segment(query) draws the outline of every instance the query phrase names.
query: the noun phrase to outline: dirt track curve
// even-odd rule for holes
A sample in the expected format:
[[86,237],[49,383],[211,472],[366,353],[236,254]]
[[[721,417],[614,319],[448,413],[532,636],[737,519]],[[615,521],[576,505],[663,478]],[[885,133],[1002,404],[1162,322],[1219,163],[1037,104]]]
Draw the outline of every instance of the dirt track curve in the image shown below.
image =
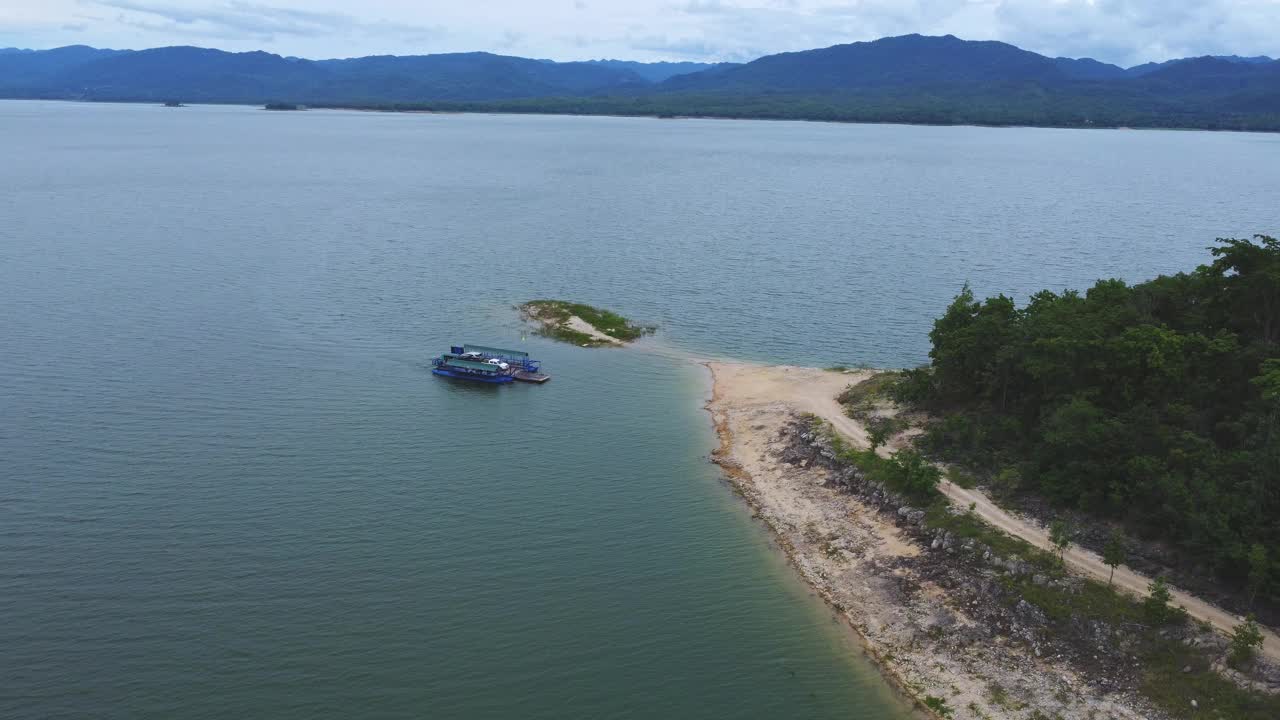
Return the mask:
[[[788,404],[801,411],[814,414],[826,421],[856,446],[867,447],[869,443],[866,429],[857,421],[847,416],[835,397],[846,387],[870,375],[784,366],[769,367],[734,363],[707,363],[716,376],[732,376],[735,382],[750,384],[751,391],[762,400]],[[977,515],[992,526],[1042,549],[1051,549],[1047,530],[1035,522],[1012,514],[1002,509],[981,491],[962,488],[944,480],[938,488],[956,505],[967,508],[972,504]],[[1173,603],[1183,606],[1192,618],[1210,623],[1221,632],[1229,633],[1242,619],[1235,615],[1176,588],[1170,587]],[[1064,555],[1067,565],[1077,573],[1106,581],[1111,571],[1098,555],[1079,547],[1072,547]],[[1115,571],[1113,584],[1136,596],[1145,596],[1151,579],[1122,566]],[[1264,640],[1263,653],[1280,661],[1280,637],[1268,629],[1263,629]],[[891,450],[883,447],[880,452],[887,454]]]

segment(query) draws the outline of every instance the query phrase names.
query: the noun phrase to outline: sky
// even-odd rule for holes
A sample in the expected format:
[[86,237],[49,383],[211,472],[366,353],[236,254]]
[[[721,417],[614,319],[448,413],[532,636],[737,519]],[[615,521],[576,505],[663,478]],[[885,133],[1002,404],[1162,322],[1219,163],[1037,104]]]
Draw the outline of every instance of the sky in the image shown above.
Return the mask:
[[359,0],[0,0],[0,47],[47,48],[73,44],[136,49],[169,45],[194,45],[236,51],[259,50],[311,58],[348,57],[375,54],[421,54],[480,50],[556,60],[611,58],[641,60],[746,61],[763,55],[904,34],[952,35],[971,40],[1001,40],[1050,56],[1088,57],[1123,65],[1205,54],[1280,55],[1280,0],[805,0]]

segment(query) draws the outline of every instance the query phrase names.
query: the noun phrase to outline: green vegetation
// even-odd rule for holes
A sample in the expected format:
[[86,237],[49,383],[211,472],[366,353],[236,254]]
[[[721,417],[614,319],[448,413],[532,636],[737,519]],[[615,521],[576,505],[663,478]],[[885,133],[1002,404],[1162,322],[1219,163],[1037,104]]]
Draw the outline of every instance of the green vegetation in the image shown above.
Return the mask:
[[195,47],[154,48],[146,51],[59,49],[0,56],[0,96],[108,101],[157,101],[179,97],[193,101],[256,104],[275,101],[384,110],[650,116],[655,118],[710,117],[893,123],[1280,130],[1280,111],[1274,91],[1280,64],[1233,63],[1213,58],[1186,58],[1157,67],[1125,69],[1102,63],[1047,57],[1010,47],[946,37],[905,36],[770,56],[741,66],[684,65],[682,69],[706,71],[672,75],[677,66],[609,61],[560,63],[485,53],[365,57],[314,61],[255,52],[254,57]]
[[1229,661],[1234,667],[1240,668],[1245,667],[1252,663],[1256,655],[1257,649],[1262,646],[1264,639],[1255,618],[1251,615],[1233,629],[1230,646]]
[[862,421],[867,427],[873,451],[887,443],[890,439],[910,426],[912,418],[901,416],[889,416],[877,414],[877,407],[882,404],[889,404],[894,398],[894,389],[900,381],[901,374],[893,371],[878,372],[866,379],[845,389],[836,399],[844,406],[846,414],[850,417]]
[[655,331],[656,327],[638,325],[624,317],[611,311],[584,304],[558,300],[534,300],[517,307],[526,318],[537,321],[541,326],[539,332],[548,337],[577,345],[594,347],[611,344],[607,341],[600,339],[570,326],[571,318],[576,316],[593,327],[596,331],[622,342],[630,342]]
[[1141,692],[1175,718],[1222,718],[1226,720],[1273,720],[1280,715],[1280,697],[1242,689],[1213,670],[1211,660],[1204,652],[1180,642],[1156,637],[1148,639],[1140,651],[1144,666]]
[[1213,103],[1213,98],[1181,98],[1171,101],[1160,100],[1128,87],[1120,89],[1089,87],[1076,92],[1049,92],[1031,85],[1016,87],[1001,84],[977,87],[968,86],[924,92],[912,87],[885,92],[859,91],[803,92],[681,92],[583,97],[550,97],[485,101],[438,101],[415,103],[338,103],[330,106],[393,111],[459,112],[631,116],[663,118],[696,117],[935,125],[1036,126],[1086,128],[1175,128],[1256,131],[1280,131],[1280,113],[1240,98],[1232,107]]
[[1146,620],[1153,625],[1159,626],[1184,623],[1187,617],[1184,609],[1170,605],[1172,598],[1166,581],[1161,577],[1157,577],[1149,586],[1148,590],[1149,594],[1142,602],[1142,611]]
[[881,457],[871,450],[862,451],[851,448],[820,421],[814,420],[815,430],[826,433],[841,459],[859,468],[869,481],[881,484],[915,502],[927,505],[942,497],[936,488],[942,476],[941,470],[914,450],[901,450],[886,458]]
[[1054,547],[1058,554],[1058,560],[1059,564],[1065,564],[1065,553],[1072,541],[1072,530],[1066,521],[1062,520],[1057,520],[1052,523],[1049,529],[1049,538],[1051,543]]
[[947,479],[953,484],[962,488],[969,489],[977,487],[977,478],[962,467],[952,466],[947,469],[946,474]]
[[924,698],[924,705],[943,718],[951,717],[954,711],[946,702],[944,699],[929,695]]
[[[1070,577],[1056,554],[1041,550],[982,521],[972,512],[957,512],[936,489],[914,498],[926,509],[922,526],[927,532],[946,531],[962,542],[971,541],[986,546],[1002,563],[1017,562],[1025,564],[1024,571],[1001,573],[1000,582],[1009,593],[1005,600],[1013,606],[1023,599],[1043,612],[1054,632],[1068,635],[1096,620],[1136,634],[1133,652],[1142,664],[1141,692],[1173,717],[1190,718],[1207,711],[1227,720],[1268,720],[1280,716],[1280,697],[1242,689],[1212,669],[1216,651],[1207,645],[1188,645],[1175,636],[1165,637],[1163,629],[1186,624],[1188,614],[1180,607],[1173,606],[1167,584],[1161,578],[1152,583],[1148,597],[1138,600],[1101,581]],[[893,468],[896,458],[881,458],[869,452],[852,449],[820,419],[810,416],[812,430],[826,434],[839,459],[860,468],[868,480],[901,492],[901,470]],[[1024,704],[1012,701],[1004,688],[994,684],[987,689],[994,706],[1019,710]],[[1247,630],[1237,629],[1241,644],[1257,647]],[[1199,632],[1212,632],[1212,628],[1197,624]],[[1064,525],[1064,536],[1069,539],[1071,527]]]
[[1133,532],[1171,543],[1187,565],[1210,569],[1221,579],[1272,607],[1280,598],[1280,559],[1265,549],[1280,546],[1280,240],[1259,235],[1254,240],[1222,239],[1211,249],[1213,261],[1195,270],[1130,286],[1119,280],[1102,280],[1086,292],[1039,292],[1022,308],[1005,295],[978,301],[967,286],[934,325],[930,366],[902,374],[892,390],[895,397],[922,405],[938,417],[921,440],[925,451],[990,478],[997,494],[1034,493],[1063,506],[1119,520]]
[[1247,582],[1247,587],[1249,595],[1249,604],[1251,608],[1258,592],[1267,585],[1270,577],[1270,564],[1265,546],[1256,542],[1251,548],[1248,558],[1248,564],[1249,568]]
[[[845,414],[856,420],[872,420],[878,404],[893,400],[893,388],[900,378],[901,373],[885,372],[875,374],[870,377],[848,387],[835,400],[845,407]],[[876,418],[883,420],[887,418]]]
[[893,397],[892,391],[894,386],[900,379],[901,373],[890,371],[878,373],[847,388],[837,397],[837,401],[844,405],[848,414],[852,417],[859,418],[864,417],[874,409],[877,402],[889,400]]
[[872,424],[868,425],[868,437],[870,445],[870,452],[875,453],[879,447],[883,446],[890,436],[890,423],[882,422]]
[[[1138,601],[1100,582],[1084,579],[1067,586],[1036,583],[1033,577],[1004,575],[1001,582],[1014,593],[1013,597],[1025,600],[1040,609],[1055,627],[1066,629],[1083,622],[1102,621],[1112,626],[1139,629],[1138,641],[1134,651],[1144,667],[1140,688],[1144,694],[1173,717],[1200,717],[1190,700],[1196,700],[1200,710],[1216,717],[1238,720],[1263,720],[1280,716],[1280,697],[1242,689],[1213,670],[1214,652],[1202,646],[1194,647],[1173,638],[1162,637],[1159,630],[1167,623],[1186,619],[1182,609],[1164,606],[1159,623],[1151,623],[1147,607],[1149,600]],[[1052,555],[1043,553],[1033,564],[1039,572],[1058,582],[1065,577]],[[992,690],[993,702],[1000,705],[994,698],[1007,699],[1002,689]]]
[[1113,530],[1103,551],[1103,559],[1105,564],[1111,569],[1108,581],[1108,587],[1112,587],[1115,569],[1120,565],[1125,563],[1127,559],[1123,536],[1117,531]]

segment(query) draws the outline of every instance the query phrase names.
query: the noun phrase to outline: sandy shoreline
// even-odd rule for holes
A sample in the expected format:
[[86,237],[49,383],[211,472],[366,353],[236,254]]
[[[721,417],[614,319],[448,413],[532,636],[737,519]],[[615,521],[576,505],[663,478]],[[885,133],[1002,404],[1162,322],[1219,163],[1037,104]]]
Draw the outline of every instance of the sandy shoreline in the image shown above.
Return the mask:
[[935,712],[941,703],[954,718],[1025,718],[1033,709],[1069,720],[1091,718],[1153,718],[1162,716],[1133,694],[1098,688],[1063,662],[1037,656],[1026,646],[996,634],[939,579],[937,563],[955,562],[942,553],[933,553],[878,510],[827,486],[829,472],[806,460],[797,465],[782,461],[796,418],[803,412],[844,421],[838,429],[856,440],[866,433],[845,415],[834,398],[845,387],[870,375],[872,371],[838,372],[786,366],[774,367],[723,362],[706,362],[713,380],[708,407],[720,440],[714,458],[756,515],[772,530],[788,559],[810,586],[858,633],[868,654],[889,681],[924,712]]
[[[783,528],[779,527],[775,515],[762,505],[757,495],[758,486],[749,469],[754,469],[751,463],[743,464],[735,451],[735,430],[738,423],[731,422],[731,414],[743,399],[737,393],[745,389],[751,394],[768,396],[768,390],[778,391],[777,387],[770,388],[767,382],[760,382],[768,368],[724,361],[706,361],[700,363],[709,371],[709,384],[705,409],[711,414],[719,445],[712,453],[713,460],[719,465],[733,487],[753,511],[753,515],[771,530],[779,548],[793,567],[800,572],[808,587],[814,590],[856,636],[865,654],[897,692],[913,704],[916,699],[904,679],[886,663],[879,650],[821,586],[810,581],[805,575],[797,547]],[[746,379],[745,387],[736,384],[730,392],[726,375],[732,375],[739,381]],[[770,410],[778,411],[780,420],[792,411],[780,404]],[[752,428],[753,433],[771,429],[766,426]],[[754,384],[747,377],[755,375]],[[853,378],[847,382],[857,382],[858,378]]]
[[[711,370],[713,385],[723,387],[722,394],[734,405],[773,403],[818,416],[857,446],[869,445],[866,427],[848,416],[835,398],[843,389],[874,374],[868,370],[838,372],[790,366],[762,366],[731,362],[704,363]],[[979,490],[963,488],[945,481],[938,488],[957,507],[973,507],[977,516],[990,525],[1045,550],[1052,549],[1047,529],[1034,522],[1006,511]],[[1064,555],[1065,562],[1077,574],[1112,583],[1118,588],[1138,597],[1144,597],[1151,579],[1124,566],[1112,571],[1097,554],[1078,546],[1072,546]],[[1192,618],[1208,623],[1226,635],[1243,619],[1185,591],[1171,586],[1172,601],[1187,610]],[[1264,628],[1264,654],[1280,660],[1280,637]],[[884,456],[898,447],[892,440],[880,452]]]

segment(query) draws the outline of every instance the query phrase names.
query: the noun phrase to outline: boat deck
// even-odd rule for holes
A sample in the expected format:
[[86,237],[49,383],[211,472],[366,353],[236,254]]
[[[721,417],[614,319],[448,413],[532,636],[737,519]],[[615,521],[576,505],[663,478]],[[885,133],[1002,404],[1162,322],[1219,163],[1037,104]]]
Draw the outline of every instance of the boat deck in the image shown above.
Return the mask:
[[550,376],[540,372],[540,362],[530,359],[526,352],[476,345],[452,345],[448,353],[432,359],[433,374],[488,383],[510,383],[514,381],[541,384],[550,380]]

